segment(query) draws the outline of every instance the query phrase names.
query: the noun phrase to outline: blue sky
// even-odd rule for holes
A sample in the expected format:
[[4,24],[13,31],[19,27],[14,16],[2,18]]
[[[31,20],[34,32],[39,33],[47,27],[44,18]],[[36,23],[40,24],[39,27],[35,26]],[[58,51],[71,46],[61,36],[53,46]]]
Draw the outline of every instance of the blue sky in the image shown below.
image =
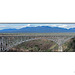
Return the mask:
[[75,24],[0,24],[0,30],[5,29],[14,29],[12,28],[19,29],[25,27],[31,27],[44,26],[57,27],[69,29],[71,28],[75,28]]

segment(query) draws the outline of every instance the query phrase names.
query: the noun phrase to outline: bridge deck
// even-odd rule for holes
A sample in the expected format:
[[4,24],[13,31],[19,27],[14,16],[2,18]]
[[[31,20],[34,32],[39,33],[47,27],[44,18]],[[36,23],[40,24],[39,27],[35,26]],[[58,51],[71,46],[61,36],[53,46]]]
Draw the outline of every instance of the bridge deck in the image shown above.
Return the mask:
[[0,33],[0,36],[75,36],[75,33]]

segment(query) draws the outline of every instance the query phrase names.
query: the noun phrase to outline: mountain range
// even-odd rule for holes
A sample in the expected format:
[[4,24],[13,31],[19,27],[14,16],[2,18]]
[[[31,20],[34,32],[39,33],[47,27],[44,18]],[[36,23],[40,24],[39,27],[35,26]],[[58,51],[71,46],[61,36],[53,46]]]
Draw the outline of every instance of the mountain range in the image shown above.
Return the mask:
[[57,33],[70,32],[75,32],[75,28],[71,28],[69,29],[56,27],[43,26],[39,26],[35,27],[26,27],[19,29],[6,29],[0,30],[0,33]]

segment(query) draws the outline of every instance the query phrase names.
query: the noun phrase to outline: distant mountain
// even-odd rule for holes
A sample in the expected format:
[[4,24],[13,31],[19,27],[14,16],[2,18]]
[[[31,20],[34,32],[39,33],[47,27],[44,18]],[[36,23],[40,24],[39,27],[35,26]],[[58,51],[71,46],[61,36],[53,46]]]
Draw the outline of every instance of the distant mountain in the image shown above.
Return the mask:
[[11,32],[18,30],[16,29],[2,29],[4,30],[0,30],[0,33],[13,33]]
[[0,33],[56,33],[69,32],[75,32],[75,28],[66,29],[57,27],[53,27],[45,26],[40,26],[36,27],[27,27],[19,29],[8,29],[0,30]]

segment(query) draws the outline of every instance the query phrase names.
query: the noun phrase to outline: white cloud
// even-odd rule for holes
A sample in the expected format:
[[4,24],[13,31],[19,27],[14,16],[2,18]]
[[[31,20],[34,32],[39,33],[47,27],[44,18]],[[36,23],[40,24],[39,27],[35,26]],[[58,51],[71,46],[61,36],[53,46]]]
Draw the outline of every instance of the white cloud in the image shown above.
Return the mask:
[[5,29],[14,29],[12,28],[19,29],[25,27],[29,27],[31,25],[29,24],[0,24],[0,30]]
[[5,27],[7,26],[2,26],[4,25],[0,26],[1,27]]
[[30,24],[26,24],[28,25],[23,25],[17,28],[18,29],[26,27],[30,27]]
[[30,24],[26,25],[29,26],[30,26]]
[[55,27],[66,28],[66,29],[75,28],[75,24],[49,24],[46,26]]

